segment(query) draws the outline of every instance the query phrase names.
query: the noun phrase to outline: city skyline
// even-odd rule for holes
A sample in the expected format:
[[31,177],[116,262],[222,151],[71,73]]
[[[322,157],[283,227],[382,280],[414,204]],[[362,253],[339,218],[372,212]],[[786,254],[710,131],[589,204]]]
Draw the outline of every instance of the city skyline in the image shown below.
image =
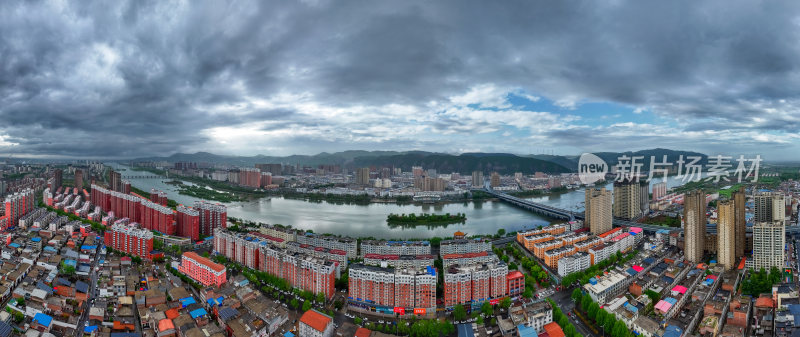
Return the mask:
[[[0,155],[37,158],[130,158],[202,151],[228,155],[286,155],[353,150],[423,150],[448,153],[483,152],[578,154],[582,152],[623,151],[658,147],[683,149],[713,154],[761,154],[766,159],[800,159],[794,148],[800,143],[796,70],[800,52],[789,43],[799,33],[795,18],[800,4],[728,2],[649,4],[625,1],[587,4],[510,2],[498,7],[481,3],[341,3],[311,1],[303,2],[239,2],[223,4],[155,2],[77,3],[0,3],[0,52],[7,64],[0,71]],[[726,20],[716,20],[707,13],[724,13]]]

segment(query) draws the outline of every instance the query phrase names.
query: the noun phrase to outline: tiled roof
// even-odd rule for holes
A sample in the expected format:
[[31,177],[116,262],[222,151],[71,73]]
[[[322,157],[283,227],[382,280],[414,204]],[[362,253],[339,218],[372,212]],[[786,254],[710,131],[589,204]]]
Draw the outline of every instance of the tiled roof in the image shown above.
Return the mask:
[[199,263],[204,265],[208,267],[217,272],[224,271],[225,267],[219,264],[213,262],[209,259],[201,256],[194,252],[185,252],[183,255],[196,261]]
[[550,337],[565,337],[565,335],[563,331],[560,326],[559,327],[557,323],[553,322],[552,322],[545,325],[544,329]]
[[329,316],[324,315],[317,311],[312,309],[305,312],[302,316],[300,320],[303,323],[320,332],[324,332],[327,326],[332,320]]

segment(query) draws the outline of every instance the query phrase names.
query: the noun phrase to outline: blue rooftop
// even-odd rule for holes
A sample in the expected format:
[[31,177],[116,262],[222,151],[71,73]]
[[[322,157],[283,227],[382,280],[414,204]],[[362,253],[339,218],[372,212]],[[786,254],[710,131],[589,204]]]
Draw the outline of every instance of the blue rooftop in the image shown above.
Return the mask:
[[81,250],[94,250],[98,247],[94,245],[82,245],[81,248]]
[[202,316],[206,316],[207,314],[206,310],[204,308],[200,308],[190,312],[191,317],[194,319],[195,319]]
[[229,307],[225,307],[218,310],[219,317],[223,319],[223,321],[227,321],[234,318],[238,316],[239,314],[238,310]]
[[78,292],[84,293],[88,293],[89,287],[90,286],[86,283],[81,281],[78,281],[75,283],[75,287]]
[[427,266],[426,269],[428,274],[430,274],[432,276],[436,276],[436,270],[431,266]]
[[536,329],[532,327],[528,327],[522,324],[521,324],[517,326],[519,337],[538,337],[538,334],[536,333]]
[[20,245],[15,242],[12,243],[8,245],[11,247],[14,248],[20,248]]
[[84,333],[91,333],[97,330],[99,326],[93,325],[90,326],[86,326],[84,329]]
[[673,325],[669,325],[666,329],[662,337],[681,337],[683,332],[679,327]]
[[37,313],[34,317],[33,322],[39,324],[43,326],[49,327],[52,321],[52,317],[49,316],[41,313]]
[[179,300],[181,303],[183,308],[191,304],[197,303],[193,297],[187,297]]
[[40,242],[41,240],[41,238],[39,237],[35,237],[31,239],[31,241],[36,242]]
[[795,323],[796,322],[800,322],[800,304],[789,304],[787,307],[789,312],[794,316]]
[[474,335],[471,324],[465,324],[467,323],[463,324],[458,324],[457,327],[457,332],[458,337],[474,337]]
[[288,331],[282,336],[287,337],[295,337],[295,336],[292,332]]

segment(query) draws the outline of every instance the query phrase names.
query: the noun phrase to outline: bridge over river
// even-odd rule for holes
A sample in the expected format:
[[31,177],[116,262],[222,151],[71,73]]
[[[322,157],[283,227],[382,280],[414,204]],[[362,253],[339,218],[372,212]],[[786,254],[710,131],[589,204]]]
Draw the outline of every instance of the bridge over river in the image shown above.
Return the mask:
[[[503,192],[494,190],[487,184],[481,190],[500,200],[532,212],[552,218],[569,221],[578,220],[584,220],[584,212],[575,212],[543,204],[512,196]],[[619,227],[637,227],[642,228],[645,232],[652,233],[665,229],[683,231],[683,228],[676,228],[646,224],[615,218],[612,225]],[[786,226],[786,233],[789,235],[796,235],[800,234],[800,226]],[[716,233],[716,224],[707,224],[707,231],[710,233]],[[752,228],[748,227],[746,232],[752,232]]]

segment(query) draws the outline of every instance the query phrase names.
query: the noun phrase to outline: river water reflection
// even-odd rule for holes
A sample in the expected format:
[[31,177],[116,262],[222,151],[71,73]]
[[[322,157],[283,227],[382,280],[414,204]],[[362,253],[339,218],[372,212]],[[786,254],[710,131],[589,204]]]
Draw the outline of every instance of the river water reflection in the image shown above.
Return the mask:
[[[470,234],[495,234],[500,227],[509,232],[549,224],[551,220],[498,201],[454,203],[430,205],[405,205],[373,203],[365,205],[340,204],[325,202],[309,202],[279,197],[272,197],[249,201],[226,203],[229,216],[264,223],[290,225],[295,228],[310,229],[318,233],[332,233],[357,237],[370,237],[392,239],[426,238],[436,236],[451,236],[454,231],[461,231]],[[464,213],[467,218],[465,223],[434,227],[418,226],[414,228],[390,227],[385,220],[390,213],[400,214],[405,213]],[[566,209],[583,211],[584,189],[579,189],[560,194],[531,198],[531,200]],[[197,198],[178,194],[177,188],[164,182],[170,179],[162,177],[164,179],[142,178],[127,179],[137,188],[148,191],[152,188],[165,191],[170,198],[178,202],[191,205]],[[125,176],[154,175],[150,173],[128,170],[127,166],[113,165]],[[680,184],[680,180],[667,182],[670,187]]]

